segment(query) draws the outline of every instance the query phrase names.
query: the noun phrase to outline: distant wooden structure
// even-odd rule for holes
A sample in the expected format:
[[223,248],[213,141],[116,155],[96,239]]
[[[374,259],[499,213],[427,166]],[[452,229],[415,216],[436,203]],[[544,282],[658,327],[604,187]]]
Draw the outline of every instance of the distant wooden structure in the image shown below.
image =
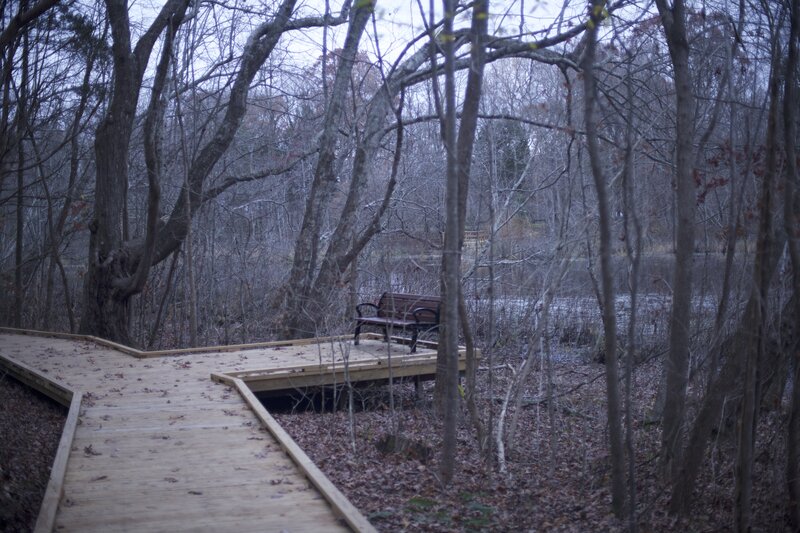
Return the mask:
[[[368,521],[321,472],[256,399],[252,391],[279,390],[344,382],[345,359],[351,381],[387,379],[390,373],[396,377],[430,375],[435,371],[435,350],[423,349],[413,356],[373,334],[364,334],[362,344],[354,347],[349,337],[155,352],[142,352],[90,337],[25,332],[0,328],[0,368],[70,408],[35,531],[260,531],[375,531]],[[420,341],[421,348],[432,344]]]

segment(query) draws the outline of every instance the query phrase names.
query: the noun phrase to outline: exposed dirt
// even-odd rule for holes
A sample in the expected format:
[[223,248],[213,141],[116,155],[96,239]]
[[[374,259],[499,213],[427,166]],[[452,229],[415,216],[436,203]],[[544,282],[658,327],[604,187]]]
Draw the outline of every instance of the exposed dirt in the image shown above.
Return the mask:
[[0,532],[25,532],[33,530],[49,477],[50,471],[62,432],[67,410],[59,404],[0,372]]

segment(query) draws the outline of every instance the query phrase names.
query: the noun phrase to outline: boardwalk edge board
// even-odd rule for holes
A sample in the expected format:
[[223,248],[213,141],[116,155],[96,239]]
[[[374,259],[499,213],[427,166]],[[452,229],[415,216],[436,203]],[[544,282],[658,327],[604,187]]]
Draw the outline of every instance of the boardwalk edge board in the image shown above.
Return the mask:
[[50,476],[34,529],[34,533],[48,533],[54,530],[56,514],[63,495],[69,457],[77,427],[83,396],[82,392],[74,391],[72,400],[54,461],[51,470]]
[[309,480],[320,492],[330,504],[337,514],[356,532],[372,533],[377,531],[360,512],[333,484],[263,406],[244,382],[237,378],[232,378],[229,382],[235,387],[256,415],[268,430],[277,440],[283,449],[303,472]]
[[69,408],[73,399],[74,391],[66,385],[62,383],[57,379],[49,376],[21,362],[8,359],[0,353],[0,370],[7,372],[21,382],[47,396],[63,406]]
[[[143,351],[120,344],[98,337],[86,335],[4,327],[0,327],[0,333],[4,333],[90,342],[105,347],[142,359],[155,357],[172,356],[213,352],[227,352],[266,348],[274,348],[351,340],[349,335],[343,335],[290,340],[231,345],[223,345],[176,349],[149,351]],[[382,335],[370,332],[362,334],[362,338],[383,339]],[[399,337],[391,337],[394,341],[407,344],[410,340]],[[437,346],[435,342],[419,340],[418,345],[426,343],[433,347]]]

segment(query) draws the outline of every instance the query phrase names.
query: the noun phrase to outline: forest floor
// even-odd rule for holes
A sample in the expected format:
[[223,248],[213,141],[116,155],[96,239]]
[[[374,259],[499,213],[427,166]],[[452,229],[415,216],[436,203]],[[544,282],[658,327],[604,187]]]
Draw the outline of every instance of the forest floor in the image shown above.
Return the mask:
[[[604,372],[602,365],[563,359],[552,366],[556,400],[551,411],[545,399],[546,374],[541,364],[527,382],[512,449],[506,450],[507,469],[504,474],[484,460],[465,410],[461,415],[454,481],[444,488],[438,478],[441,428],[431,408],[432,384],[427,384],[419,398],[411,384],[395,384],[392,401],[385,386],[357,390],[353,416],[346,409],[324,413],[291,409],[275,416],[332,481],[340,488],[380,531],[624,531],[628,525],[611,514]],[[659,365],[649,363],[638,366],[633,376],[634,434],[637,521],[640,531],[730,531],[733,518],[733,435],[717,435],[697,490],[691,519],[676,519],[665,512],[670,494],[659,481],[659,425],[646,422],[661,373]],[[0,377],[0,519],[0,531],[29,531],[33,528],[66,410],[8,377]],[[754,476],[753,532],[789,532],[784,516],[785,416],[776,411],[761,416]],[[479,408],[486,419],[496,423],[511,370],[520,360],[495,362],[492,391],[482,386]],[[488,383],[488,370],[480,372],[481,383]]]
[[25,532],[33,530],[48,481],[51,467],[61,436],[66,415],[66,409],[54,401],[0,372],[0,532]]
[[[620,521],[611,514],[604,366],[572,360],[553,364],[556,401],[551,412],[545,399],[546,373],[534,371],[524,392],[512,451],[508,449],[506,474],[483,459],[466,409],[462,409],[454,480],[445,488],[438,479],[441,428],[431,408],[432,384],[428,384],[420,401],[411,385],[396,386],[393,412],[385,387],[359,394],[373,405],[371,409],[320,413],[311,412],[275,415],[279,421],[333,482],[343,491],[380,531],[552,531],[575,532],[628,530],[627,518]],[[652,407],[661,373],[660,364],[640,364],[633,376],[634,434],[637,524],[640,531],[715,532],[733,530],[733,434],[717,436],[698,484],[691,518],[677,519],[666,512],[669,494],[660,481],[660,426],[647,422],[647,411]],[[754,472],[753,532],[790,532],[784,517],[786,456],[783,448],[786,418],[777,411],[761,415]],[[495,364],[493,391],[481,390],[480,412],[497,420],[512,365]],[[386,445],[399,440],[401,451],[393,451]],[[488,371],[483,370],[478,381],[487,383]]]

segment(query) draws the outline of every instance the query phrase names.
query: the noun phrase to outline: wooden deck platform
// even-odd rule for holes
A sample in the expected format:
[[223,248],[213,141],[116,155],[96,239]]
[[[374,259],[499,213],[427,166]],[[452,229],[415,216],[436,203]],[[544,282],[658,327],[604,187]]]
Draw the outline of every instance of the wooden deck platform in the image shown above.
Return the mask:
[[411,358],[405,346],[384,343],[375,336],[365,335],[359,346],[353,346],[348,337],[295,342],[144,353],[95,339],[72,336],[40,336],[0,329],[0,371],[7,371],[71,408],[37,526],[37,531],[339,531],[374,531],[370,524],[312,463],[253,396],[251,391],[339,382],[347,359],[351,380],[387,378],[390,366],[394,376],[430,373],[436,352],[422,349]]

